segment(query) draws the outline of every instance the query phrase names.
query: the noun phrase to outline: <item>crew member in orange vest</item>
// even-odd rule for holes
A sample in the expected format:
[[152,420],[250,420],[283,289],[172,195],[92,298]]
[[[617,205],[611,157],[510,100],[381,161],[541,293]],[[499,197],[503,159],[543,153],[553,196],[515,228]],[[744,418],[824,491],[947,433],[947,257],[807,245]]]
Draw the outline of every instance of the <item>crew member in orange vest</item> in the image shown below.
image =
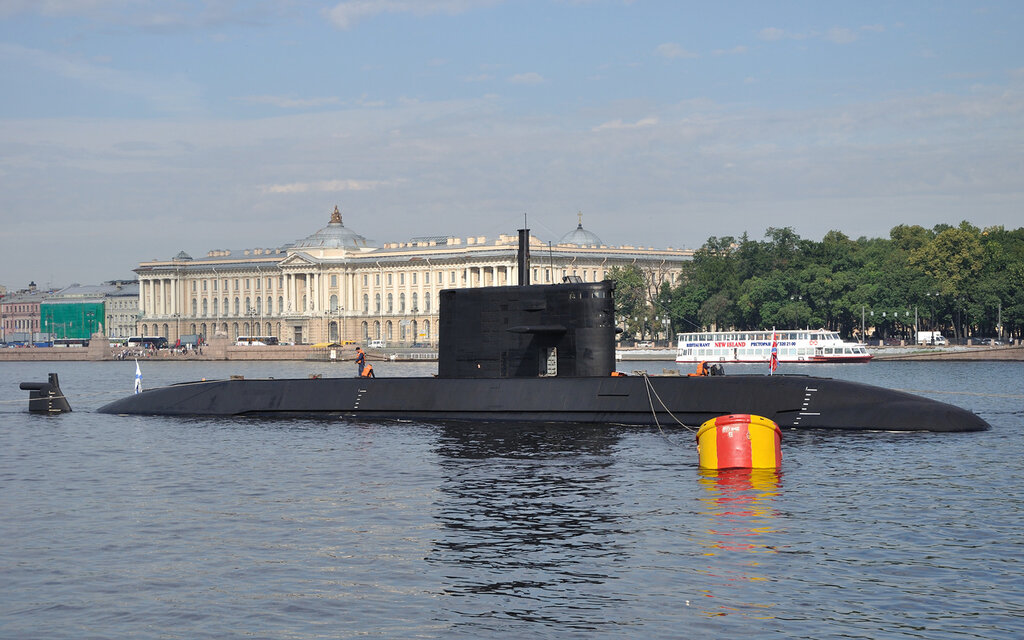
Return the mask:
[[358,376],[364,376],[364,368],[366,363],[365,352],[358,345],[356,348],[357,355],[356,356],[356,363],[358,366]]

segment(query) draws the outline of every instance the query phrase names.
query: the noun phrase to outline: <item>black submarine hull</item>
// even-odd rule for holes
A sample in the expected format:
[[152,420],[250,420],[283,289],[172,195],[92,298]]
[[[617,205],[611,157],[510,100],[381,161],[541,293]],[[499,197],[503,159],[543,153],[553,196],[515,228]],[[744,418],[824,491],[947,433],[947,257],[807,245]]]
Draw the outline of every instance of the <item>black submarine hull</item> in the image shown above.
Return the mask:
[[696,427],[710,418],[733,413],[762,415],[784,428],[954,432],[987,430],[990,426],[975,414],[956,406],[902,392],[853,382],[805,376],[736,375],[699,377],[655,376],[548,378],[373,378],[237,379],[185,383],[149,390],[101,406],[100,413],[117,414],[199,416],[333,416],[370,419],[390,419],[600,423]]

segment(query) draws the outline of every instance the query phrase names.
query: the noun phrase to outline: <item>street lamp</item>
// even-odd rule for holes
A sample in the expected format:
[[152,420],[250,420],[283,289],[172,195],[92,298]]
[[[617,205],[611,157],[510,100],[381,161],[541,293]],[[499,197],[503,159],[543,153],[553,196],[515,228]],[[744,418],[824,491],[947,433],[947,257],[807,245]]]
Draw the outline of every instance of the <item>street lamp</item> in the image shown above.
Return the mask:
[[[336,318],[340,317],[344,310],[340,307],[336,307],[325,311],[324,315],[328,322],[327,341],[339,340],[339,335],[331,335],[330,329]],[[343,324],[339,330],[340,334],[340,341],[344,342],[344,329]]]
[[794,304],[794,329],[798,329],[799,320],[798,319],[798,315],[799,305],[802,300],[802,295],[791,295],[790,299]]

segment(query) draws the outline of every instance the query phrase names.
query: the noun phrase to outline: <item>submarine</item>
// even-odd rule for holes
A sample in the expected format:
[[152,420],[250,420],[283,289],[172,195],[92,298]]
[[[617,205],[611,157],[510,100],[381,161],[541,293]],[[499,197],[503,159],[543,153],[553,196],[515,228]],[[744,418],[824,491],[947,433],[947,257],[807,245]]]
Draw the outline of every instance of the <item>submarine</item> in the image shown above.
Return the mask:
[[190,416],[316,416],[361,419],[460,420],[533,423],[591,423],[695,428],[708,420],[726,414],[752,414],[769,418],[781,428],[953,432],[978,431],[990,428],[987,422],[963,408],[903,392],[860,383],[801,375],[622,375],[615,368],[614,282],[585,282],[571,277],[556,285],[530,285],[528,228],[519,232],[519,283],[513,286],[445,290],[440,293],[438,374],[434,377],[262,379],[203,380],[150,389],[106,404],[97,410],[107,414]]

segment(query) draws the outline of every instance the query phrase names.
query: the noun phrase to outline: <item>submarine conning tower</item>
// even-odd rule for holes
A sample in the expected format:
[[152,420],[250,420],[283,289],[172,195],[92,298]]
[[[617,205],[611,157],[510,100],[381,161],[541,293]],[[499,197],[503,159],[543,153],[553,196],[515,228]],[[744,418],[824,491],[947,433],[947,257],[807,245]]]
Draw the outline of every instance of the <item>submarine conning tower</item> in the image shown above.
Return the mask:
[[519,286],[510,286],[444,290],[440,292],[438,378],[606,377],[615,370],[614,282],[608,281],[588,283],[577,280],[551,285],[529,285],[528,228],[519,231]]

